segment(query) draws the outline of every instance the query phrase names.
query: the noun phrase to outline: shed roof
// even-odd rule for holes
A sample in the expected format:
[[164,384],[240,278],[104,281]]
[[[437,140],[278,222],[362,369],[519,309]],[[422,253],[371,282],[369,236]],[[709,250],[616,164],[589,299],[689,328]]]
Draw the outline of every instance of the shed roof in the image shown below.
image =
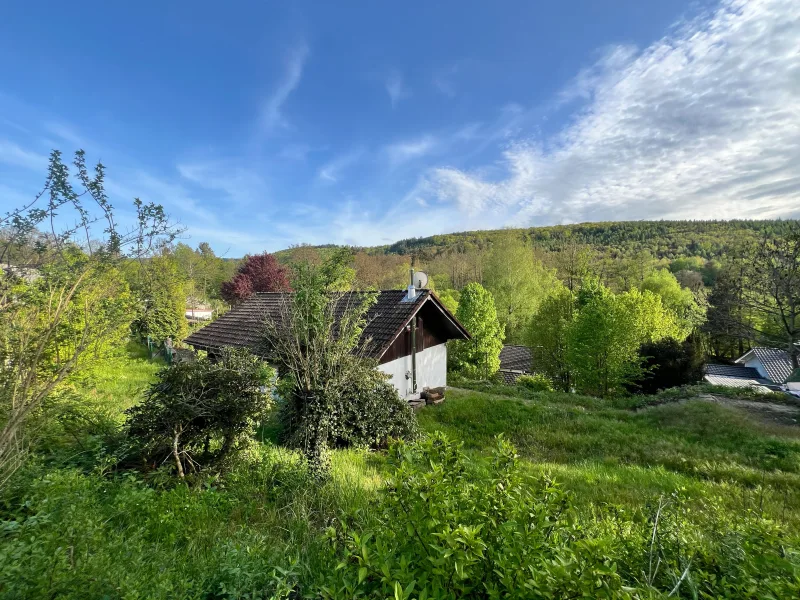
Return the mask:
[[507,345],[502,347],[500,354],[500,370],[522,371],[526,373],[530,372],[532,367],[532,354],[531,349],[526,346],[514,345]]
[[[275,292],[255,294],[212,323],[196,331],[186,338],[185,342],[199,349],[212,350],[227,346],[246,347],[255,352],[260,352],[265,319],[281,319],[285,313],[284,307],[291,301],[292,292]],[[439,309],[451,339],[469,339],[469,334],[453,315],[444,307],[435,294],[428,290],[419,290],[413,301],[405,301],[406,291],[402,290],[378,291],[377,302],[369,309],[366,316],[367,324],[361,338],[366,345],[366,355],[378,360],[412,318],[426,302],[432,302]],[[346,292],[337,299],[336,312],[341,314],[361,296],[362,292]]]

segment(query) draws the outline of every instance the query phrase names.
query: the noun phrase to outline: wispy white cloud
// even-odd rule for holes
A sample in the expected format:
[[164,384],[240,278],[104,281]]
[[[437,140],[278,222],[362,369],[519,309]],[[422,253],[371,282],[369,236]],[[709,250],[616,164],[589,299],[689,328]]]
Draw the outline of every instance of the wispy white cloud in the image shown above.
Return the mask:
[[293,47],[287,57],[283,77],[263,105],[261,118],[262,126],[267,132],[287,124],[282,112],[283,107],[291,94],[299,85],[301,81],[304,67],[309,54],[309,47],[304,42]]
[[116,168],[106,180],[106,190],[113,199],[117,198],[126,201],[138,197],[147,202],[154,202],[163,206],[167,212],[177,219],[183,220],[187,218],[209,224],[215,224],[218,220],[217,213],[212,208],[189,192],[186,188],[169,180],[155,176],[148,172],[140,169],[122,169]]
[[24,149],[17,144],[9,140],[0,139],[0,163],[11,166],[40,171],[43,172],[48,163],[48,156],[34,151]]
[[179,163],[176,168],[181,177],[187,181],[202,189],[224,193],[228,200],[243,204],[255,201],[263,201],[266,196],[266,182],[257,172],[241,165],[241,161],[231,159],[229,160],[211,160]]
[[800,214],[800,27],[800,3],[790,0],[726,0],[708,17],[675,29],[675,33],[638,53],[627,47],[606,50],[597,65],[580,73],[559,99],[564,102],[585,101],[566,128],[549,138],[517,138],[502,155],[502,161],[476,172],[440,167],[430,171],[419,186],[420,193],[470,214],[504,214],[509,224],[566,222],[607,219],[776,217]]
[[336,157],[332,160],[321,167],[318,172],[319,179],[329,183],[334,183],[339,181],[342,175],[343,171],[355,164],[364,155],[364,149],[359,148]]
[[392,108],[395,108],[400,101],[411,96],[411,90],[405,83],[403,75],[398,71],[393,71],[386,77],[385,86],[387,93],[389,96]]
[[422,157],[430,153],[437,147],[438,141],[436,137],[427,133],[417,138],[396,142],[386,146],[384,150],[389,162],[391,166],[397,166],[408,161]]

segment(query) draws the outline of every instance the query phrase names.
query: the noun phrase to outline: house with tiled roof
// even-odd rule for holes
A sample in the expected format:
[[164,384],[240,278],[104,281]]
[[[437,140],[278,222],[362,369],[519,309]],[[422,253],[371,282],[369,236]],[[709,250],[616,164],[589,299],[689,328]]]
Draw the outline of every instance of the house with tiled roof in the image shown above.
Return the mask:
[[733,387],[754,387],[765,391],[770,389],[775,390],[788,387],[793,376],[794,368],[788,352],[784,349],[765,347],[753,347],[730,365],[707,364],[704,379],[711,384]]
[[[388,374],[401,396],[410,400],[418,399],[424,388],[438,388],[447,386],[447,341],[470,339],[469,333],[445,307],[433,292],[425,289],[419,290],[409,287],[409,291],[393,290],[378,292],[377,301],[368,311],[361,341],[365,354],[379,363],[379,368]],[[264,356],[264,321],[282,319],[287,314],[286,307],[291,299],[291,292],[271,293],[257,293],[214,321],[191,334],[184,341],[196,349],[214,354],[224,347],[242,347]],[[337,299],[336,311],[343,313],[347,306],[355,302],[359,292],[346,292]]]

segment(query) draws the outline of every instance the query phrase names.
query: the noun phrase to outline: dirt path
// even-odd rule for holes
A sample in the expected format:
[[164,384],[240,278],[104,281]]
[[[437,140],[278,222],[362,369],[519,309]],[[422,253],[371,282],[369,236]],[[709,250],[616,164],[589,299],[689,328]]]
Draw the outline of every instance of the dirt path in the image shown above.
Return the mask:
[[800,426],[800,407],[791,405],[731,398],[709,394],[705,394],[698,397],[698,399],[717,403],[743,409],[757,418],[768,423],[776,423],[784,425],[789,425]]

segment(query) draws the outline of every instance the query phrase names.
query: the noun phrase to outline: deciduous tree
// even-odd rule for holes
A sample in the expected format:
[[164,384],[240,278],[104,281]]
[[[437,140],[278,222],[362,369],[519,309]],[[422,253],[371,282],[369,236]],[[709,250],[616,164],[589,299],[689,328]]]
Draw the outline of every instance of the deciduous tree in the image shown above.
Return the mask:
[[237,304],[257,292],[271,292],[286,291],[290,288],[287,268],[279,263],[273,255],[266,253],[246,257],[231,280],[223,283],[220,292],[223,299],[232,304]]
[[470,283],[461,292],[456,316],[471,335],[471,339],[451,342],[450,351],[450,358],[453,368],[468,377],[489,377],[498,371],[500,364],[499,356],[505,336],[503,325],[499,322],[492,294],[478,283]]

